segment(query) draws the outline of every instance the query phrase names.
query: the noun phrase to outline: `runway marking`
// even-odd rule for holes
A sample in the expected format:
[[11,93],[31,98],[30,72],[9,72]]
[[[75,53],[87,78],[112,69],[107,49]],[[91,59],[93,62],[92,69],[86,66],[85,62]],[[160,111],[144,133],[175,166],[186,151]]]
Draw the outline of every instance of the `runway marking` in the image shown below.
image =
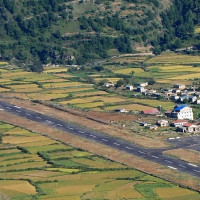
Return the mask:
[[190,163],[187,164],[190,165],[194,167],[199,167],[197,165]]
[[67,127],[68,129],[73,130],[75,130],[71,127]]
[[82,131],[77,131],[80,133],[85,133]]
[[109,141],[106,139],[101,139],[104,141]]
[[159,157],[152,155],[152,157],[158,159]]
[[181,167],[186,168],[186,167],[180,164],[178,165]]
[[94,135],[90,135],[91,137],[96,138],[96,136]]
[[16,112],[22,112],[20,110],[16,110]]
[[193,169],[193,171],[200,173],[200,171]]
[[38,119],[42,119],[40,117],[36,117]]
[[0,109],[2,111],[5,109]]
[[13,107],[20,109],[22,107],[16,106]]
[[173,163],[172,162],[168,160],[163,160],[169,163]]
[[133,149],[131,148],[126,146],[125,148],[129,149]]
[[10,107],[6,107],[8,109],[12,109]]
[[31,114],[27,113],[25,114],[31,116]]
[[172,169],[177,170],[177,168],[171,166],[167,166]]
[[137,151],[142,154],[147,154],[141,151]]
[[62,126],[64,125],[58,124],[56,125],[61,126]]
[[114,144],[118,146],[121,144],[115,143]]

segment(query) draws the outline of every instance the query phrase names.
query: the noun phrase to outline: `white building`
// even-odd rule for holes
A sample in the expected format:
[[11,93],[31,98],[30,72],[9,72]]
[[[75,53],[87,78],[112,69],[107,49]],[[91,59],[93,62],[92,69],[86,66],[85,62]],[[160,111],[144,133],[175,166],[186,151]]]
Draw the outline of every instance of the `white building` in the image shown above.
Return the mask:
[[182,119],[186,119],[193,120],[193,113],[192,108],[191,108],[186,104],[184,105],[179,105],[175,106],[173,112],[172,110],[171,117],[173,118]]
[[132,85],[126,85],[126,90],[133,91],[133,89],[134,89]]

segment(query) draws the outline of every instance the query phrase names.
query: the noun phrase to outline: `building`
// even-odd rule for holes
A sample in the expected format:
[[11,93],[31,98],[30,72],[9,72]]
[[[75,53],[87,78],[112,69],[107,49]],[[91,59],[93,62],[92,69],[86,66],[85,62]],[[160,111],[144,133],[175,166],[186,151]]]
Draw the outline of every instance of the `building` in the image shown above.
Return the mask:
[[148,82],[146,82],[138,84],[138,86],[144,87],[148,86]]
[[177,120],[172,122],[171,125],[175,127],[183,126],[184,124],[188,123],[188,122],[184,120],[179,119]]
[[138,86],[136,91],[141,93],[146,92],[147,89],[143,88],[145,87],[139,86]]
[[194,103],[197,99],[197,97],[195,96],[189,96],[189,102]]
[[186,104],[182,105],[179,105],[175,106],[173,111],[171,113],[171,117],[173,118],[182,119],[186,119],[193,120],[193,113],[192,108],[191,108]]
[[143,114],[148,115],[159,115],[160,113],[160,111],[156,108],[151,108],[153,109],[143,110],[142,112]]
[[115,112],[122,113],[128,113],[130,111],[128,111],[123,108],[122,108],[115,109]]
[[156,130],[154,131],[158,130],[158,126],[156,125],[150,125],[152,124],[148,125],[145,127],[151,130]]
[[187,123],[182,126],[178,127],[178,130],[184,133],[199,133],[200,131],[200,126],[199,126],[195,124],[189,123]]
[[159,120],[158,122],[157,120],[157,125],[161,126],[159,127],[164,127],[169,126],[169,122],[166,120]]
[[106,87],[113,87],[114,85],[114,83],[112,82],[108,82],[103,85]]
[[175,84],[174,87],[175,88],[182,90],[183,90],[187,87],[183,84]]
[[132,85],[126,85],[126,90],[133,91],[133,89],[134,89]]

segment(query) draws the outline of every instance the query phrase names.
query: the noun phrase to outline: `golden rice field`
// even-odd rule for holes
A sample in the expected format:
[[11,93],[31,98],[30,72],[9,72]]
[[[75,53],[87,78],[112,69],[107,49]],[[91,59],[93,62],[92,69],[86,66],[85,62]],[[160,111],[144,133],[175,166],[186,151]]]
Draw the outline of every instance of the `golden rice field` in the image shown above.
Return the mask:
[[53,68],[49,67],[45,69],[44,72],[45,73],[57,73],[66,72],[69,70],[65,67],[66,68],[62,67],[64,68],[58,67],[51,67]]
[[199,27],[195,29],[195,34],[199,34],[200,32],[200,27]]
[[97,82],[99,82],[103,80],[107,80],[111,82],[115,83],[122,78],[108,78],[104,77],[106,78],[95,78],[94,80]]
[[112,62],[119,63],[137,63],[145,61],[147,57],[145,56],[123,56],[123,57],[111,59]]
[[200,63],[200,56],[185,55],[172,53],[163,53],[163,54],[156,56],[147,61],[147,63],[152,64],[150,63],[165,64],[173,64],[177,65],[182,64],[191,64]]
[[1,60],[0,65],[7,65],[8,63],[9,62],[4,62],[2,61]]
[[91,96],[98,96],[103,95],[107,95],[110,94],[104,91],[90,91],[92,92],[89,91],[87,92],[81,92],[73,94],[74,97],[78,97]]
[[130,99],[130,101],[132,101],[134,103],[138,103],[153,107],[157,107],[156,108],[159,106],[162,106],[162,109],[167,110],[172,110],[175,106],[176,104],[173,102],[168,102],[168,101],[166,102],[157,100],[147,99]]
[[114,70],[113,72],[117,74],[127,74],[136,73],[140,73],[144,72],[144,70],[140,68],[123,68],[125,69]]
[[[6,143],[15,144],[12,142],[16,139],[18,148],[14,146],[10,149],[0,149],[0,172],[0,193],[12,199],[20,200],[36,198],[39,199],[63,200],[105,199],[116,200],[125,199],[129,200],[134,199],[155,199],[158,197],[162,200],[184,200],[192,197],[193,200],[199,200],[199,193],[178,187],[168,182],[146,174],[131,168],[127,168],[125,165],[111,161],[82,150],[77,149],[73,147],[62,144],[49,138],[43,141],[43,136],[15,126],[0,122],[0,131],[2,135],[2,144]],[[22,142],[26,141],[24,134],[28,134],[30,139],[27,144]],[[48,165],[46,158],[51,161]],[[24,150],[20,150],[23,146]],[[37,153],[40,152],[40,157]]]
[[84,86],[82,87],[87,86],[91,86],[91,84],[87,84],[78,82],[62,82],[60,83],[44,83],[43,86],[45,88],[62,88],[75,86],[73,87],[77,86],[76,87]]
[[197,78],[200,79],[200,73],[191,73],[193,74],[189,74],[177,76],[169,78],[170,79],[171,79],[174,80],[172,79],[177,80],[186,80],[187,79],[188,80]]
[[119,108],[123,108],[129,111],[142,111],[147,109],[151,109],[153,107],[138,104],[134,103],[133,104],[123,105],[123,104],[115,106],[108,106],[103,109],[109,111],[114,111],[114,110]]

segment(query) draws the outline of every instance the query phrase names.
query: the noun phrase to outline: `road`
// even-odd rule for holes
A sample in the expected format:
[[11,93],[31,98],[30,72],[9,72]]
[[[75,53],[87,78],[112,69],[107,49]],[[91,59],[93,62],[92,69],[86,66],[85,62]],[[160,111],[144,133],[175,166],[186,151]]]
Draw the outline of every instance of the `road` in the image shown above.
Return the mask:
[[[64,131],[69,133],[86,139],[91,140],[96,142],[119,150],[142,158],[165,166],[173,170],[183,172],[189,174],[198,178],[200,178],[200,167],[194,164],[190,163],[162,154],[164,150],[172,149],[173,148],[157,149],[151,149],[145,148],[121,139],[112,137],[102,133],[84,128],[74,124],[57,119],[43,114],[26,109],[0,100],[0,111],[5,111],[36,122]],[[177,140],[178,147],[180,145]]]

